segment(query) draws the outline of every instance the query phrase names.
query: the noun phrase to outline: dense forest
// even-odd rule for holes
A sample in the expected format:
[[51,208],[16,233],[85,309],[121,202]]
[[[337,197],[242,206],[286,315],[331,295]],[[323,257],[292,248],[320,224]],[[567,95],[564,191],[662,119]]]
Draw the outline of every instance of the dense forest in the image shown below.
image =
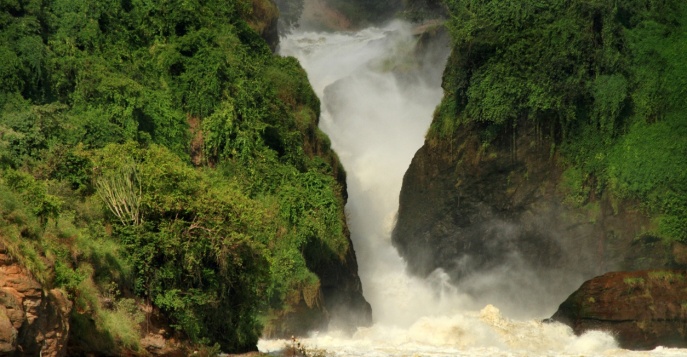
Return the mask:
[[564,168],[563,184],[569,204],[594,210],[594,197],[608,195],[612,201],[628,200],[638,202],[654,219],[655,232],[648,232],[667,241],[687,241],[687,66],[683,56],[687,51],[687,4],[678,0],[640,0],[618,1],[594,0],[519,1],[515,2],[491,1],[446,0],[447,24],[454,46],[444,77],[445,98],[438,109],[428,136],[429,143],[440,141],[465,127],[479,130],[485,148],[496,140],[517,136],[518,127],[536,125],[541,136],[551,139],[551,155],[559,155]]
[[280,318],[300,305],[320,306],[320,280],[313,270],[331,260],[342,261],[351,251],[343,210],[345,191],[344,172],[317,124],[320,105],[296,59],[275,56],[259,34],[279,13],[271,0],[199,1],[106,0],[102,1],[49,0],[9,0],[0,2],[0,208],[0,243],[46,288],[61,287],[75,304],[71,314],[70,345],[75,350],[109,353],[139,349],[140,333],[151,317],[140,306],[151,306],[162,313],[177,332],[197,345],[219,345],[223,351],[253,350],[263,328],[280,331]]

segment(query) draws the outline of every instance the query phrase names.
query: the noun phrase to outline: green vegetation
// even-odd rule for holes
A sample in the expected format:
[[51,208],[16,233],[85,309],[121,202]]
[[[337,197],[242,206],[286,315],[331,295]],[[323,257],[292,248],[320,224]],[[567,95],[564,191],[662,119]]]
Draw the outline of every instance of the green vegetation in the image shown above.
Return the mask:
[[641,277],[631,277],[633,278],[627,277],[629,278],[624,278],[624,283],[632,287],[641,286],[643,286],[645,282],[645,280]]
[[567,168],[563,179],[571,204],[582,206],[605,192],[615,199],[639,201],[656,220],[659,234],[666,240],[687,241],[687,141],[687,64],[684,60],[687,41],[687,4],[677,0],[633,0],[618,2],[601,0],[501,1],[444,0],[450,15],[449,27],[454,47],[444,78],[445,97],[438,109],[428,135],[431,141],[450,136],[460,127],[467,126],[478,129],[481,137],[487,143],[510,134],[523,126],[533,127],[553,141]]
[[138,305],[151,304],[168,316],[175,329],[196,344],[219,345],[226,352],[254,349],[263,322],[278,323],[276,318],[300,303],[315,307],[320,291],[319,279],[310,269],[327,260],[344,259],[348,250],[342,194],[343,172],[325,137],[317,128],[320,105],[296,59],[273,56],[262,38],[250,27],[262,15],[254,12],[272,9],[266,0],[158,2],[149,0],[99,1],[51,0],[9,0],[0,3],[0,241],[46,287],[62,287],[74,301],[72,343],[84,350],[111,351],[139,348],[138,339],[145,322]]
[[672,283],[684,281],[685,277],[682,273],[671,271],[652,271],[648,273],[649,279],[657,282],[661,282],[670,284]]

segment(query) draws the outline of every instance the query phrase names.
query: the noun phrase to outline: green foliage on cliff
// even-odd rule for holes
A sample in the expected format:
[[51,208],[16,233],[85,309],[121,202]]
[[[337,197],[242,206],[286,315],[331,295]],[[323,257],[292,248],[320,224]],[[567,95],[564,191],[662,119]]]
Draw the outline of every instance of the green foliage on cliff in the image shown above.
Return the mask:
[[660,235],[668,239],[687,241],[687,164],[684,159],[687,155],[687,107],[686,102],[687,64],[684,60],[687,40],[687,6],[681,1],[630,0],[626,1],[577,0],[538,1],[534,0],[511,2],[493,1],[445,0],[450,13],[449,27],[454,47],[444,78],[445,97],[437,111],[428,136],[435,139],[449,136],[460,127],[467,124],[480,129],[486,142],[510,134],[522,125],[533,125],[555,142],[570,170],[565,176],[569,186],[574,187],[572,201],[583,204],[591,197],[606,192],[617,198],[639,200],[657,220]]
[[[74,329],[85,334],[94,322],[94,336],[75,336],[72,342],[78,350],[138,348],[135,335],[145,324],[133,310],[131,297],[160,309],[178,331],[200,345],[219,343],[224,351],[253,350],[263,322],[300,304],[314,305],[319,293],[319,278],[307,268],[319,259],[344,259],[348,250],[339,166],[317,126],[320,105],[296,59],[273,56],[262,38],[246,23],[257,7],[251,0],[162,2],[148,0],[100,1],[44,0],[0,1],[0,242],[47,287],[62,287],[75,300]],[[313,247],[325,247],[312,257]]]

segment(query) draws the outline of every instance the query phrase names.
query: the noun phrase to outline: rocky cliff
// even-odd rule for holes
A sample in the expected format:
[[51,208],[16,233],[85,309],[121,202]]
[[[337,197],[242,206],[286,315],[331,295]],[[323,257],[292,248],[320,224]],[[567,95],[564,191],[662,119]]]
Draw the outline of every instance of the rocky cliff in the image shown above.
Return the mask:
[[4,245],[0,241],[0,355],[13,356],[37,355],[46,356],[62,356],[66,355],[66,349],[69,332],[69,315],[73,305],[61,290],[55,289],[45,291],[39,283],[9,255]]
[[[684,155],[687,151],[684,101],[669,98],[683,98],[685,65],[671,54],[684,42],[684,3],[670,0],[648,9],[631,0],[616,7],[582,1],[523,2],[514,8],[460,0],[444,1],[453,48],[442,81],[445,96],[435,112],[424,146],[417,152],[405,176],[393,241],[414,273],[424,277],[441,268],[465,291],[488,301],[541,312],[542,306],[554,307],[585,280],[609,270],[684,268],[686,239]],[[650,40],[646,31],[654,25],[661,29],[661,40]],[[666,90],[654,91],[650,79],[659,79]],[[422,7],[435,1],[410,1]]]
[[[264,332],[264,336],[277,336],[288,337],[292,335],[304,335],[316,329],[336,328],[346,331],[354,331],[357,327],[370,325],[372,321],[371,305],[363,297],[362,285],[358,273],[358,263],[347,226],[344,230],[349,248],[344,257],[339,257],[333,252],[327,251],[327,247],[319,242],[312,242],[305,248],[306,262],[309,269],[317,275],[320,281],[319,297],[315,304],[309,304],[303,298],[293,311],[287,311],[280,316],[280,321],[275,323],[276,328]],[[328,140],[324,140],[322,132],[318,129],[319,113],[315,113],[315,119],[302,128],[304,154],[311,158],[317,157],[325,161],[332,169],[331,173],[341,188],[340,193],[345,202],[347,198],[345,172],[337,156],[329,146]],[[332,30],[344,30],[352,28],[349,19],[322,0],[306,0],[303,5],[301,20]],[[266,2],[271,10],[257,11],[260,22],[269,25],[259,27],[265,30],[257,30],[274,51],[278,43],[277,14],[275,2],[271,0]],[[254,1],[254,9],[260,8],[259,1]],[[283,9],[287,2],[277,2]]]
[[[484,144],[481,135],[482,129],[477,124],[462,126],[453,137],[442,140],[429,140],[416,154],[404,178],[397,223],[392,239],[415,275],[426,276],[440,268],[448,272],[453,281],[472,294],[486,299],[497,298],[507,291],[506,305],[511,304],[518,309],[552,306],[562,300],[584,280],[610,270],[625,270],[684,266],[684,246],[680,243],[665,244],[650,234],[652,227],[650,219],[635,202],[616,202],[605,196],[590,198],[589,204],[581,207],[566,203],[566,190],[562,182],[563,165],[550,137],[540,128],[523,121],[516,131],[505,133],[490,144]],[[499,276],[485,285],[483,278]]]
[[[268,328],[263,331],[263,338],[288,338],[292,336],[306,336],[313,331],[320,331],[333,330],[352,333],[359,327],[364,327],[372,325],[372,312],[371,305],[365,300],[358,271],[358,266],[354,250],[350,249],[343,260],[333,259],[323,259],[312,256],[308,261],[309,269],[317,275],[320,281],[320,289],[314,301],[309,301],[303,297],[296,297],[290,298],[298,301],[287,310],[278,314],[278,318],[270,324]],[[306,250],[317,250],[321,253],[326,247],[310,245]]]
[[[310,241],[305,247],[304,252],[308,269],[317,275],[320,281],[320,287],[317,300],[314,304],[300,298],[294,309],[286,309],[272,325],[263,332],[265,337],[289,337],[293,335],[305,335],[314,330],[324,330],[331,328],[350,332],[361,326],[369,326],[372,322],[372,313],[370,304],[365,300],[358,271],[358,263],[348,228],[345,224],[344,228],[348,249],[342,258],[319,240]],[[340,188],[340,194],[345,202],[348,197],[345,171],[338,157],[323,138],[323,134],[318,127],[319,123],[319,112],[312,121],[302,128],[303,136],[303,152],[310,158],[318,157],[332,167],[331,174],[336,180]]]

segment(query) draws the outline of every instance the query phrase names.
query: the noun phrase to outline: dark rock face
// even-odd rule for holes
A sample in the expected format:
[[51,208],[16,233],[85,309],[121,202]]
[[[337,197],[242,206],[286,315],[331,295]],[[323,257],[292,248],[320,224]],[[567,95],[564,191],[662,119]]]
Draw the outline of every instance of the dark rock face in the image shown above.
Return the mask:
[[352,242],[348,241],[350,248],[344,261],[331,260],[320,266],[310,268],[321,280],[321,289],[324,299],[324,307],[329,315],[328,328],[337,329],[352,332],[358,327],[370,326],[372,322],[372,310],[370,305],[363,296],[362,284],[358,274],[358,266]]
[[621,347],[629,349],[652,349],[658,346],[675,347],[687,347],[687,299],[685,293],[687,289],[687,271],[661,271],[618,272],[610,273],[588,280],[564,302],[560,306],[551,319],[571,326],[577,335],[589,330],[602,330],[611,332],[616,338]]
[[358,267],[352,243],[349,238],[349,250],[342,260],[333,253],[326,253],[326,247],[317,243],[312,243],[305,247],[306,262],[310,270],[317,275],[320,281],[320,290],[312,296],[306,297],[305,291],[301,296],[300,291],[293,291],[293,296],[286,298],[290,301],[295,301],[289,309],[276,317],[263,332],[263,338],[288,338],[292,336],[304,336],[313,331],[335,330],[352,333],[359,327],[370,326],[372,322],[372,312],[370,304],[366,301],[363,295],[362,285],[358,273]]
[[304,0],[303,10],[299,21],[299,25],[305,28],[309,29],[325,31],[342,31],[351,30],[355,27],[352,20],[342,13],[334,8],[325,0]]
[[[452,138],[428,141],[416,154],[404,177],[397,222],[392,238],[394,244],[408,263],[410,272],[425,277],[440,267],[466,292],[485,299],[500,296],[515,307],[536,309],[543,304],[553,308],[583,281],[610,270],[630,270],[681,266],[679,256],[671,252],[678,248],[667,246],[649,235],[641,235],[651,229],[650,220],[631,202],[611,202],[607,197],[590,197],[586,205],[578,208],[565,204],[565,191],[561,184],[562,169],[550,138],[543,134],[548,131],[525,121],[518,124],[517,131],[499,133],[496,140],[487,146],[477,133],[485,132],[484,128],[462,126]],[[487,280],[498,276],[502,277],[496,281]]]
[[260,34],[261,36],[266,42],[272,51],[272,52],[276,52],[279,44],[278,18],[279,17],[273,17],[275,18],[270,18],[265,27]]
[[39,283],[35,280],[16,262],[8,255],[4,246],[0,242],[0,355],[23,355],[62,356],[66,355],[66,349],[69,332],[69,315],[73,305],[60,290],[54,289],[46,292]]

